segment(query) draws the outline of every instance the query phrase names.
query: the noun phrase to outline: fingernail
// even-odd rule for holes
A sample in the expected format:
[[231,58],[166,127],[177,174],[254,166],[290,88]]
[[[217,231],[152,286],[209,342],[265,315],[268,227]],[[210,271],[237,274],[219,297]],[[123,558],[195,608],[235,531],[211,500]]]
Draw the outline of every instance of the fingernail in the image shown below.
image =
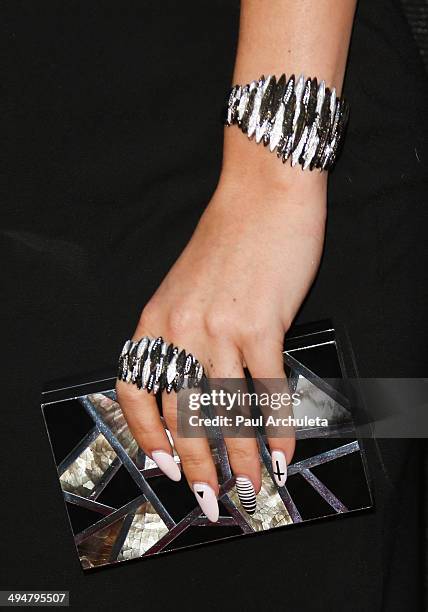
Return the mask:
[[219,515],[219,508],[217,498],[213,489],[207,484],[199,482],[197,483],[193,483],[192,488],[196,498],[202,510],[207,517],[211,522],[217,522]]
[[152,452],[152,458],[163,473],[173,481],[180,481],[181,477],[181,472],[179,467],[174,460],[174,458],[166,451],[159,450]]
[[248,514],[254,514],[256,507],[256,496],[254,487],[251,481],[247,477],[243,476],[237,476],[236,479],[236,487],[239,498],[242,506]]
[[275,449],[272,453],[272,466],[274,477],[276,484],[280,487],[284,486],[287,479],[287,465],[285,456],[283,452]]

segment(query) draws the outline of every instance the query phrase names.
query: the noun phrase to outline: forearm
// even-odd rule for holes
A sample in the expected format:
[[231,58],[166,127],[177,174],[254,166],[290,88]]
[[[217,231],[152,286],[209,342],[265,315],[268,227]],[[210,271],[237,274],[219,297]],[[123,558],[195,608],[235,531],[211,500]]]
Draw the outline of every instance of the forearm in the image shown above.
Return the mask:
[[[357,0],[242,0],[238,47],[232,83],[246,83],[268,74],[279,76],[284,72],[288,77],[292,74],[324,80],[329,88],[335,87],[337,94],[341,95],[355,8]],[[301,183],[326,184],[327,173],[301,171],[300,167],[291,168],[289,164],[282,164],[262,146],[254,146],[238,129],[225,129],[223,176],[232,180],[236,174],[254,180],[260,175],[261,181],[270,178],[280,185],[297,181]]]

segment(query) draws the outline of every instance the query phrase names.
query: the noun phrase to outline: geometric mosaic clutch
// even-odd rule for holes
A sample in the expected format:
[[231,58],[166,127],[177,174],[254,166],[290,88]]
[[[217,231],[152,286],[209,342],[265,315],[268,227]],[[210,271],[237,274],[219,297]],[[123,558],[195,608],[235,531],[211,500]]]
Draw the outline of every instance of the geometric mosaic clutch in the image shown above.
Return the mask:
[[296,428],[296,452],[289,467],[286,486],[278,488],[273,479],[269,450],[259,434],[262,487],[257,497],[257,509],[254,515],[247,514],[240,505],[221,433],[209,438],[221,488],[219,496],[220,518],[215,525],[206,519],[184,479],[177,483],[168,479],[138,447],[127,426],[114,392],[115,378],[111,377],[47,390],[42,394],[42,409],[77,551],[83,569],[89,569],[223,539],[243,536],[325,517],[336,516],[371,507],[372,503],[362,442],[356,438],[353,407],[346,393],[346,385],[331,385],[330,380],[344,381],[354,375],[350,347],[326,321],[297,329],[288,334],[284,354],[290,388],[300,393],[305,412],[321,407],[329,422],[329,428]]

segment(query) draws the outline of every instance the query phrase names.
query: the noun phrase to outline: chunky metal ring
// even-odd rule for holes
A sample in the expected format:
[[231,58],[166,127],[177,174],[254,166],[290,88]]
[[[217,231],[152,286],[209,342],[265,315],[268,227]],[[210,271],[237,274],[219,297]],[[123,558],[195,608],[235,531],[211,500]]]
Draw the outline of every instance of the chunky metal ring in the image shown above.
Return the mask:
[[137,341],[126,340],[119,358],[117,379],[136,385],[138,389],[143,389],[154,394],[165,390],[168,394],[172,391],[178,392],[181,388],[194,388],[200,385],[204,372],[203,367],[193,355],[182,350],[170,343],[165,342],[162,337],[155,338],[144,337]]

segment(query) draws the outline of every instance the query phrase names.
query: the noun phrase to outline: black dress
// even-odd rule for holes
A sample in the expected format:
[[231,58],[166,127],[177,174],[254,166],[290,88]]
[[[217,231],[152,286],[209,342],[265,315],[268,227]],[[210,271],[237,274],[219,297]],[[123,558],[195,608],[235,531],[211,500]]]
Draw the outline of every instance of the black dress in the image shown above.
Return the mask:
[[[84,576],[74,555],[39,407],[39,392],[46,381],[112,366],[124,338],[134,329],[140,311],[184,246],[215,187],[220,168],[223,130],[219,113],[231,81],[240,9],[236,0],[137,2],[3,2],[2,23],[6,63],[2,85],[7,140],[1,144],[9,181],[2,200],[3,344],[5,356],[2,415],[1,589],[69,589],[75,609],[210,609],[255,609],[388,611],[419,610],[421,587],[421,446],[416,440],[379,441],[381,456],[370,459],[376,498],[376,512],[201,548]],[[352,114],[343,154],[330,180],[327,240],[319,276],[298,318],[300,322],[332,317],[348,325],[361,376],[422,376],[427,372],[426,313],[427,208],[425,198],[427,85],[424,70],[397,0],[361,0],[356,17],[345,87]]]

